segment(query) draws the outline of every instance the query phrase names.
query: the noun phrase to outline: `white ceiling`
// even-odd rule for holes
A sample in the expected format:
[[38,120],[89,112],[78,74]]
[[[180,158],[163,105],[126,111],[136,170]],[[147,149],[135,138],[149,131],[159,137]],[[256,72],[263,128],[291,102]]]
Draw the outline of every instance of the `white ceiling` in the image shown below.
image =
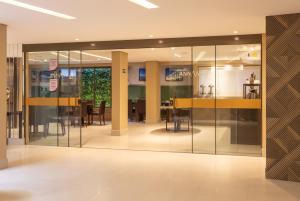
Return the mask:
[[300,0],[150,0],[161,7],[159,9],[149,10],[131,3],[127,0],[20,0],[20,1],[77,17],[75,20],[66,20],[51,16],[0,3],[0,23],[8,24],[8,37],[9,43],[36,43],[59,42],[73,42],[75,38],[85,41],[119,40],[130,39],[144,39],[151,35],[157,38],[223,35],[233,34],[233,30],[238,30],[240,34],[244,34],[261,33],[265,32],[265,16],[271,15],[300,12]]

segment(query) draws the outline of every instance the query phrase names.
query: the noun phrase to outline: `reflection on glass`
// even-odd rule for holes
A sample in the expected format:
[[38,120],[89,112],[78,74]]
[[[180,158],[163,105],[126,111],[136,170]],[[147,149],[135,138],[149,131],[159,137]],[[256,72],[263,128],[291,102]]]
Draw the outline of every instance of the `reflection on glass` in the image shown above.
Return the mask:
[[254,44],[252,45],[237,45],[217,46],[216,51],[217,58],[216,77],[216,90],[217,100],[224,100],[217,105],[216,116],[216,136],[217,154],[236,154],[259,155],[261,154],[261,131],[260,127],[261,123],[260,119],[261,111],[260,101],[261,93],[260,89],[261,79],[261,46]]
[[[128,132],[118,136],[111,136],[111,123],[112,51],[77,51],[43,52],[29,53],[28,61],[29,67],[29,97],[32,98],[29,109],[30,143],[48,145],[107,148],[203,153],[216,154],[238,154],[261,155],[261,122],[260,118],[261,80],[261,54],[260,45],[245,45],[207,46],[187,47],[144,49],[125,49],[120,51],[128,53]],[[147,112],[158,109],[155,122],[148,121]],[[146,102],[150,97],[158,97],[154,101]],[[47,104],[41,105],[37,98],[42,98],[42,102]],[[155,108],[148,107],[155,104]],[[54,68],[56,60],[58,65]]]
[[[29,118],[29,127],[28,131],[29,135],[29,143],[31,144],[48,145],[57,146],[57,132],[59,128],[59,124],[57,123],[58,109],[57,105],[58,99],[58,91],[56,85],[51,86],[50,81],[56,79],[57,73],[57,65],[54,64],[57,60],[57,52],[34,52],[28,54],[29,77],[26,79],[29,79],[28,94],[28,98],[34,98],[38,101],[31,101],[28,112]],[[41,102],[49,103],[44,106],[40,106]],[[43,98],[45,99],[38,99]]]

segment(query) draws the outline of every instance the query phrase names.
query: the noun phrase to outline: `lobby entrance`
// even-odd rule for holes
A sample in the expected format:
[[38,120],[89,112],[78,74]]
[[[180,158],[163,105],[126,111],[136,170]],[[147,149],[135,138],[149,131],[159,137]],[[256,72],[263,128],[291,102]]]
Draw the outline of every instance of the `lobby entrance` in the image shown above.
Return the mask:
[[261,41],[260,36],[245,40],[236,40],[228,35],[228,41],[216,45],[217,38],[208,42],[196,42],[188,45],[168,44],[163,40],[159,40],[155,45],[144,48],[99,48],[96,43],[91,43],[89,47],[83,46],[81,50],[60,50],[59,43],[56,51],[47,50],[47,43],[39,50],[30,50],[30,44],[26,53],[26,136],[28,144],[39,145],[120,149],[160,151],[261,156],[262,146],[261,123]]

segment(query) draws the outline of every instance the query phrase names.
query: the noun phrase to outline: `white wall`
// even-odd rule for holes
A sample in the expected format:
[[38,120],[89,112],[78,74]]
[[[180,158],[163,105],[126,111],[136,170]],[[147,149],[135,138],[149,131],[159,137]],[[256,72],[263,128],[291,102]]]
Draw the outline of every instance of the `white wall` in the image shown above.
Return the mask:
[[[190,77],[185,77],[184,76],[183,81],[166,81],[165,78],[165,69],[168,68],[174,68],[171,66],[161,66],[161,78],[160,76],[162,86],[181,86],[192,85],[192,78]],[[141,81],[139,81],[139,68],[144,68],[143,64],[139,66],[129,66],[128,73],[129,77],[128,84],[131,85],[145,85],[145,82]],[[185,68],[183,67],[175,67],[178,68]]]
[[139,68],[145,68],[144,64],[139,66],[129,66],[128,69],[128,85],[145,85],[145,81],[139,81]]
[[[254,72],[256,76],[256,80],[261,80],[261,71],[259,66],[257,67],[244,67],[243,71],[239,67],[234,67],[229,70],[225,70],[224,68],[217,68],[216,77],[217,89],[216,87],[217,96],[222,97],[242,97],[243,95],[243,84],[246,83],[246,78],[250,78],[250,74]],[[215,73],[213,69],[209,68],[203,68],[199,70],[199,87],[202,83],[203,84],[208,87],[206,87],[206,92],[210,91],[209,90],[208,85],[212,84],[215,85]]]

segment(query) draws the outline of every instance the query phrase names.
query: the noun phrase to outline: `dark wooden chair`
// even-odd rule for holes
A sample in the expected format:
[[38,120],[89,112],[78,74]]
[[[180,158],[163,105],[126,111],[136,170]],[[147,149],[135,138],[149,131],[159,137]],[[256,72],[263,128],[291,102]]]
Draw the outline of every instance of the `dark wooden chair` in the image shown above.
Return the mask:
[[134,116],[134,105],[132,100],[130,98],[128,101],[128,119],[132,121]]
[[104,125],[105,125],[105,115],[106,101],[101,101],[99,109],[99,117],[100,125],[102,125],[102,120]]
[[81,125],[87,127],[87,124],[85,120],[88,116],[87,109],[87,102],[85,101],[81,101],[80,113],[81,117]]
[[145,100],[139,99],[136,104],[136,119],[138,122],[143,121],[144,121],[146,112],[146,102]]
[[[189,131],[190,129],[191,113],[190,109],[180,109],[172,108],[174,109],[169,109],[167,110],[166,121],[166,131],[170,131],[171,130],[175,132],[180,131]],[[168,127],[168,123],[171,123],[172,121],[174,125],[173,129],[169,129]],[[183,129],[181,125],[185,122],[186,122],[188,127],[186,128],[188,129]]]

